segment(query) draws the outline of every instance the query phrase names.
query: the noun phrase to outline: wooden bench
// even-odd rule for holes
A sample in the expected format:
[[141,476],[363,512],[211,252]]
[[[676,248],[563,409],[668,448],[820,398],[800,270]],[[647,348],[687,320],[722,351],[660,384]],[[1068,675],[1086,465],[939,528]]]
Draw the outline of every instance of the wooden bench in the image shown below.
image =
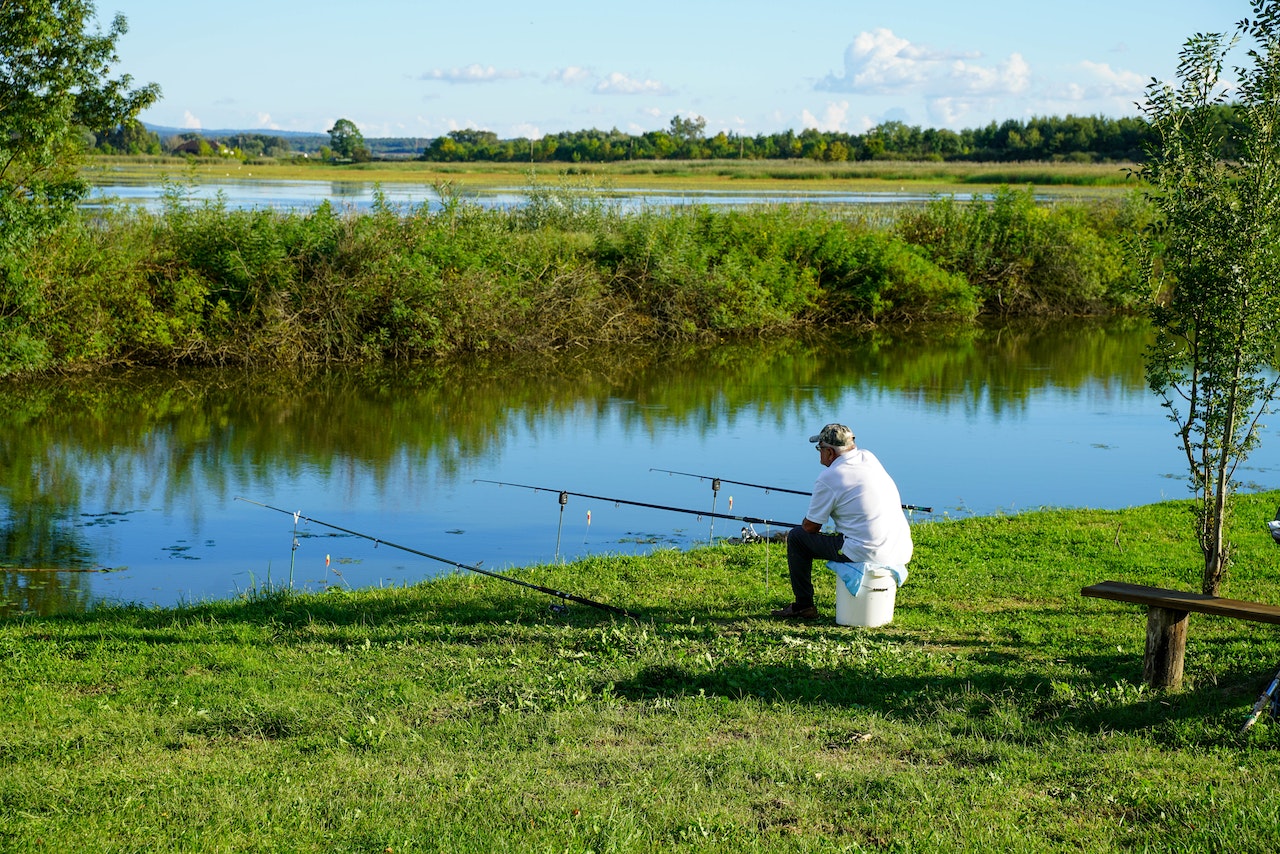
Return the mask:
[[1144,680],[1153,687],[1178,690],[1182,680],[1188,616],[1191,611],[1265,623],[1280,624],[1280,607],[1265,604],[1115,581],[1105,581],[1081,589],[1083,596],[1127,602],[1148,606],[1148,615],[1143,672]]

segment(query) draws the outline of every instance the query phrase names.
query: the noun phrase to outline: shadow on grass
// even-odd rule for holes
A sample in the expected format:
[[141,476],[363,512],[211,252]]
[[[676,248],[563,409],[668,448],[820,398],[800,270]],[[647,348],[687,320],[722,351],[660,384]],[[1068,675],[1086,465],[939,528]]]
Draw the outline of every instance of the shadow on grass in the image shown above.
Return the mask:
[[[1092,676],[1076,677],[1055,687],[1047,677],[1032,672],[1010,673],[995,665],[946,676],[885,676],[857,663],[827,668],[794,663],[759,666],[733,664],[706,671],[672,664],[644,668],[632,679],[611,685],[617,695],[636,702],[675,697],[704,696],[738,700],[756,698],[766,702],[859,709],[915,725],[930,724],[1014,740],[1039,741],[1052,734],[1070,731],[1087,734],[1148,732],[1157,742],[1177,743],[1182,725],[1220,721],[1220,742],[1231,744],[1254,699],[1274,674],[1266,670],[1226,674],[1218,682],[1176,694],[1120,688],[1113,682]],[[1074,663],[1092,673],[1109,673],[1121,666],[1114,656],[1083,657]]]
[[101,605],[85,613],[21,618],[16,621],[48,626],[64,639],[79,625],[90,635],[100,637],[104,631],[117,631],[123,638],[144,636],[148,642],[190,643],[192,626],[241,627],[266,631],[236,637],[240,643],[322,643],[328,629],[340,640],[354,632],[373,635],[379,640],[409,640],[444,627],[486,629],[509,637],[511,627],[548,626],[586,627],[612,623],[638,624],[617,613],[529,590],[508,591],[500,582],[496,586],[472,585],[450,596],[430,584],[417,587],[349,592],[335,588],[325,593],[299,593],[284,589],[252,593],[236,599],[165,608],[130,605]]
[[[1253,702],[1274,674],[1274,666],[1230,665],[1179,693],[1154,692],[1141,686],[1141,651],[1118,650],[1100,638],[1083,641],[1076,652],[1051,660],[1034,643],[1001,631],[990,642],[970,637],[944,638],[931,626],[928,641],[901,625],[862,630],[829,624],[790,624],[742,613],[695,614],[678,607],[646,609],[639,624],[607,611],[571,603],[565,611],[552,610],[561,600],[531,591],[511,591],[495,584],[470,584],[446,593],[430,585],[384,592],[298,594],[287,591],[263,592],[243,599],[167,609],[105,607],[89,614],[33,619],[27,637],[49,638],[96,641],[106,634],[148,643],[192,644],[216,640],[251,646],[332,644],[343,645],[370,639],[377,643],[562,643],[580,650],[589,647],[595,630],[612,626],[641,629],[671,648],[657,653],[668,660],[649,664],[624,654],[631,664],[602,666],[595,692],[638,703],[700,696],[862,710],[905,722],[977,730],[1004,737],[1036,741],[1054,733],[1150,732],[1157,741],[1178,742],[1179,733],[1216,719],[1216,740],[1238,744],[1235,734]],[[714,643],[732,633],[772,650],[794,638],[825,645],[864,644],[878,649],[878,658],[841,657],[833,663],[794,660],[754,665],[748,651],[736,658],[683,657],[682,651]],[[896,648],[945,647],[955,664],[950,673],[903,674],[890,658]],[[1263,744],[1280,748],[1280,738],[1269,736]]]

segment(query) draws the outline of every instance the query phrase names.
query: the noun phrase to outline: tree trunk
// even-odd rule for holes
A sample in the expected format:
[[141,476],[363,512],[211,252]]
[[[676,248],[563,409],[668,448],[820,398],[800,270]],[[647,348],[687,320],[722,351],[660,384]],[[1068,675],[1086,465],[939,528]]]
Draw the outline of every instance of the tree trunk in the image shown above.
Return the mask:
[[[1238,453],[1234,454],[1229,450],[1238,447],[1235,435],[1239,407],[1241,378],[1240,347],[1237,346],[1233,366],[1234,372],[1226,399],[1222,404],[1224,412],[1219,449],[1212,475],[1205,483],[1205,489],[1213,489],[1206,497],[1208,506],[1205,523],[1208,528],[1202,541],[1205,561],[1202,592],[1208,595],[1217,596],[1226,569],[1228,554],[1224,541],[1228,494],[1231,488],[1231,472]],[[1238,329],[1237,340],[1243,339],[1244,329]]]

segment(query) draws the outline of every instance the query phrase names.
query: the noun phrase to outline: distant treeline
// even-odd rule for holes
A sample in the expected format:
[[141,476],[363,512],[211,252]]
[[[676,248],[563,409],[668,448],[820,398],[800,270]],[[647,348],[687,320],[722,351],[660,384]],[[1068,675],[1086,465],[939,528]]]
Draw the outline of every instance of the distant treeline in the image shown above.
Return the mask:
[[[999,162],[1034,161],[1082,162],[1136,162],[1142,159],[1151,132],[1145,119],[1071,115],[989,123],[984,127],[958,131],[918,127],[895,121],[883,123],[861,134],[811,129],[748,136],[725,132],[706,137],[704,119],[675,117],[668,128],[634,135],[616,129],[568,131],[531,138],[501,139],[491,131],[473,129],[457,130],[436,138],[367,138],[363,140],[373,159],[399,159],[410,157],[436,162],[598,163],[631,160],[782,160],[805,159],[828,162],[886,160]],[[320,134],[280,136],[252,133],[210,135],[193,131],[162,137],[137,122],[93,137],[91,145],[98,153],[151,154],[183,152],[206,156],[233,153],[237,156],[281,158],[300,155],[329,156],[329,137]],[[1233,107],[1226,105],[1217,108],[1218,119],[1225,130],[1233,121]]]
[[[985,127],[958,131],[922,128],[895,121],[883,123],[860,135],[811,129],[745,136],[723,132],[707,138],[704,119],[674,117],[669,128],[632,136],[617,130],[591,130],[550,134],[536,140],[524,138],[503,141],[491,132],[471,129],[454,131],[429,143],[421,158],[428,161],[557,162],[609,162],[627,160],[697,160],[730,159],[771,160],[808,159],[827,162],[885,160],[1003,162],[1032,161],[1099,162],[1140,162],[1151,134],[1145,119],[1070,115],[988,123]],[[1233,120],[1233,107],[1218,107],[1218,120],[1225,129]]]
[[830,162],[894,159],[913,160],[1021,161],[1036,160],[1091,162],[1140,160],[1150,130],[1143,119],[1069,116],[1006,121],[971,130],[924,129],[899,122],[885,122],[860,135],[811,129],[747,136],[721,132],[711,137],[703,136],[701,120],[673,119],[672,128],[633,135],[618,131],[590,130],[549,134],[537,140],[525,139],[500,140],[493,132],[474,130],[453,131],[432,141],[423,153],[423,160],[445,162],[479,161],[506,162],[609,162],[627,160],[700,160],[723,159],[766,160],[807,159]]

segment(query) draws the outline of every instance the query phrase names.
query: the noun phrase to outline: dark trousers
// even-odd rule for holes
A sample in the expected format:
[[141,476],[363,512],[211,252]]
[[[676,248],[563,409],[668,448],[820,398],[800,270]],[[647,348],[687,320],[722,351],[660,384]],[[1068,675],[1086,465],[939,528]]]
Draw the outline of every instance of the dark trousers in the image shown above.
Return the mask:
[[787,554],[790,579],[796,606],[807,607],[814,605],[814,595],[812,579],[812,566],[815,559],[827,561],[849,562],[849,558],[841,552],[844,536],[840,534],[811,533],[798,526],[789,530],[787,538]]

